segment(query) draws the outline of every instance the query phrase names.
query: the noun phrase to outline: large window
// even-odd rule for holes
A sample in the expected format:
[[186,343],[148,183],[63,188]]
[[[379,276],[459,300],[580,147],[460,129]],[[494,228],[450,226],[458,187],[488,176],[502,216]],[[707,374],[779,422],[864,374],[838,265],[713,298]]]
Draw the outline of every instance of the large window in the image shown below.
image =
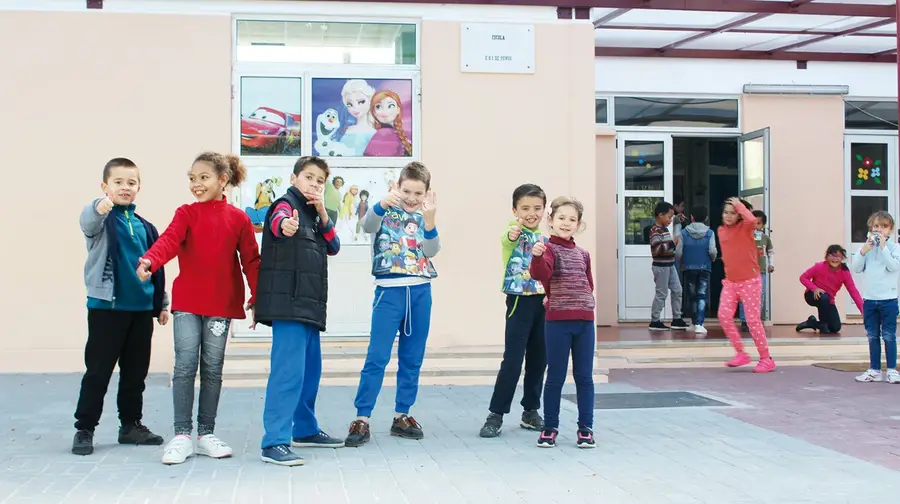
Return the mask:
[[874,101],[845,101],[845,129],[852,130],[885,130],[898,131],[898,102]]
[[691,127],[710,128],[737,128],[739,123],[737,99],[670,98],[662,97],[615,97],[613,110],[614,114],[614,125],[619,126]]
[[847,168],[848,186],[850,190],[850,243],[862,243],[866,241],[868,229],[867,222],[869,216],[876,211],[882,210],[891,211],[891,192],[889,188],[893,183],[891,169],[894,160],[890,158],[890,149],[888,143],[878,142],[850,141],[849,146],[849,164]]

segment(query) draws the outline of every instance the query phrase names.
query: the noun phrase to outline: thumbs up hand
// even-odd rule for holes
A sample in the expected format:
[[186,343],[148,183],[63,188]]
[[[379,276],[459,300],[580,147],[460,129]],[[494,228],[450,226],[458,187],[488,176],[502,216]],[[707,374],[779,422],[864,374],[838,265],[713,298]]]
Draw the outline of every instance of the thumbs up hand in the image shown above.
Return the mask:
[[386,210],[389,208],[399,206],[402,196],[397,186],[396,182],[391,182],[390,189],[388,193],[380,203],[383,209]]
[[532,255],[536,257],[542,256],[546,249],[545,241],[541,240],[534,243],[532,247]]
[[292,237],[296,233],[299,228],[299,216],[298,212],[295,208],[291,217],[289,218],[282,219],[281,224],[281,231],[285,237]]
[[522,227],[524,224],[522,219],[517,219],[518,225],[511,226],[508,232],[508,237],[509,241],[517,241],[521,233]]
[[107,196],[98,202],[96,206],[96,210],[99,215],[105,215],[112,210],[114,205],[111,199]]
[[139,264],[136,271],[139,278],[142,282],[149,280],[151,276],[151,261],[142,257],[139,260]]

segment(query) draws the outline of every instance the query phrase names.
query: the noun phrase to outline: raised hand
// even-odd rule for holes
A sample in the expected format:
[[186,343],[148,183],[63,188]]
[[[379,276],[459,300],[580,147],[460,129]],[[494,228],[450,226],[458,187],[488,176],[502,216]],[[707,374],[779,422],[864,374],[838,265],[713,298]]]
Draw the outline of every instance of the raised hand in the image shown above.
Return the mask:
[[521,233],[522,227],[524,226],[524,222],[521,218],[517,220],[518,224],[511,227],[508,232],[508,237],[509,241],[517,241]]
[[105,215],[110,212],[113,208],[114,204],[110,198],[106,196],[98,202],[96,206],[96,210],[99,215]]
[[144,258],[139,258],[139,264],[136,271],[139,278],[142,282],[151,279],[151,261]]
[[281,224],[281,231],[285,237],[292,237],[296,233],[299,228],[299,216],[298,212],[295,208],[291,217],[289,218],[282,219]]
[[432,188],[426,193],[422,208],[424,217],[433,219],[435,215],[436,211],[436,193]]
[[389,191],[387,195],[382,199],[380,203],[383,209],[386,210],[389,208],[399,206],[402,199],[402,196],[397,186],[396,182],[391,182]]
[[546,246],[543,240],[536,242],[532,247],[532,255],[536,257],[542,256],[546,249]]

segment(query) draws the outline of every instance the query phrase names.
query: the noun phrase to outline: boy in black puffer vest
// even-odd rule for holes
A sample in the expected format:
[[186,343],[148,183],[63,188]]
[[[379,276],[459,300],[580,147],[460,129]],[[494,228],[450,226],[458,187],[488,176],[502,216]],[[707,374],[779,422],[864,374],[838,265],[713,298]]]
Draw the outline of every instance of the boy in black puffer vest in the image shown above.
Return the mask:
[[263,462],[288,466],[302,465],[305,461],[291,450],[291,446],[341,448],[343,441],[330,437],[319,428],[315,416],[315,404],[321,372],[320,331],[326,330],[327,278],[327,256],[336,255],[340,249],[340,243],[324,205],[323,189],[330,172],[327,163],[319,157],[303,156],[296,162],[291,179],[291,186],[283,197],[273,203],[264,224],[254,321],[273,327],[270,371],[267,387],[263,422],[265,431],[261,445]]

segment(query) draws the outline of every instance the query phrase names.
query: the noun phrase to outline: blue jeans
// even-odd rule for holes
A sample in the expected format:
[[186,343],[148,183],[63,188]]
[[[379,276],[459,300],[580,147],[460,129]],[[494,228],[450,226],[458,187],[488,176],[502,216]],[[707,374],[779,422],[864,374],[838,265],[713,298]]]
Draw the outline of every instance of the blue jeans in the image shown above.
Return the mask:
[[881,340],[884,340],[885,354],[888,369],[895,369],[897,365],[897,348],[896,337],[898,310],[898,300],[893,298],[888,300],[864,300],[863,310],[864,322],[869,345],[870,361],[870,369],[881,370]]
[[370,417],[383,384],[385,369],[390,360],[394,341],[399,332],[397,386],[394,412],[408,414],[417,397],[419,376],[424,357],[429,330],[432,304],[431,285],[427,283],[422,285],[391,287],[376,287],[373,305],[370,340],[365,363],[361,373],[354,405],[357,409],[357,416]]
[[570,352],[573,366],[573,376],[576,387],[579,426],[593,428],[594,391],[593,372],[595,341],[595,322],[582,320],[563,320],[559,321],[547,321],[545,327],[546,354],[548,367],[544,391],[544,428],[558,428],[561,397],[562,389],[566,378]]
[[[766,320],[766,306],[765,299],[766,301],[767,283],[767,274],[762,272],[761,277],[762,284],[761,297],[761,316],[762,320]],[[743,303],[739,303],[739,317],[742,323],[746,322],[744,311]]]
[[312,436],[320,431],[315,416],[315,405],[322,369],[322,358],[319,331],[317,327],[300,322],[275,320],[272,324],[273,334],[271,353],[270,373],[267,384],[263,417],[264,434],[261,445],[262,449],[280,445],[291,444],[291,437],[300,438]]
[[703,325],[709,296],[708,290],[711,272],[707,270],[684,270],[684,277],[687,312],[691,313],[693,325]]

